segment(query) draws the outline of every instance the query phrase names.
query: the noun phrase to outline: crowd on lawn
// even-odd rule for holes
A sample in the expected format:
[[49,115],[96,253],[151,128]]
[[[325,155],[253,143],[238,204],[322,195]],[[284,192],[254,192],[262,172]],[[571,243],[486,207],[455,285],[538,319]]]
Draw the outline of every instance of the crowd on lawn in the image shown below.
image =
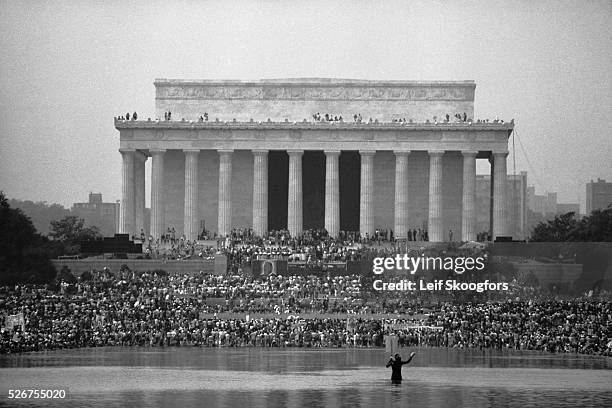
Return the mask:
[[[0,338],[0,353],[8,353],[66,348],[110,346],[302,347],[382,347],[387,334],[397,334],[399,346],[419,346],[530,350],[607,355],[612,356],[612,302],[600,298],[554,299],[535,296],[500,300],[469,302],[436,301],[406,297],[377,296],[364,290],[359,276],[265,276],[256,278],[236,275],[168,275],[162,272],[136,272],[125,270],[115,273],[105,270],[91,273],[87,278],[71,283],[61,282],[58,288],[30,284],[1,288],[0,313],[4,321],[9,315],[23,315],[23,324],[7,329],[3,320]],[[224,312],[233,317],[220,317]]]

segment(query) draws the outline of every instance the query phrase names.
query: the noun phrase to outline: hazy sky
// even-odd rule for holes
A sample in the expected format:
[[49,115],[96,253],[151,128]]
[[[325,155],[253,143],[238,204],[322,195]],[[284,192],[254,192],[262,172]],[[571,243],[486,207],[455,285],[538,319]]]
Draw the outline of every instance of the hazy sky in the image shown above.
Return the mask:
[[[584,211],[585,183],[598,176],[612,182],[612,1],[346,1],[270,1],[216,2],[167,0],[158,2],[96,1],[0,1],[0,187],[9,197],[61,203],[66,206],[87,200],[88,191],[102,192],[106,202],[121,198],[119,135],[113,125],[113,116],[136,110],[141,118],[154,117],[154,78],[212,78],[245,79],[303,77],[428,80],[476,80],[475,117],[516,119],[516,171],[528,170],[528,180],[539,193],[558,191],[560,202],[581,202]],[[512,144],[507,169],[513,171]],[[527,157],[519,146],[519,139],[527,153]]]

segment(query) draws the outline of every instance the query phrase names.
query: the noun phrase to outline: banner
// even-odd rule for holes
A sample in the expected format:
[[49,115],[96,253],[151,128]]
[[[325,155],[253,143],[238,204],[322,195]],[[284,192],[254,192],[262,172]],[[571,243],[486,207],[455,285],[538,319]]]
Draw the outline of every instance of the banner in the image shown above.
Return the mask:
[[435,330],[440,331],[438,330],[443,330],[443,327],[437,326],[432,326],[415,324],[405,323],[392,323],[388,324],[384,324],[384,330],[403,330],[424,329]]
[[23,313],[17,313],[19,314],[9,315],[7,316],[5,322],[5,328],[9,330],[13,330],[15,326],[21,326],[21,331],[25,331],[25,319]]
[[395,335],[388,335],[386,336],[385,337],[385,348],[386,352],[392,355],[396,354],[397,353],[399,348],[398,345],[398,337]]

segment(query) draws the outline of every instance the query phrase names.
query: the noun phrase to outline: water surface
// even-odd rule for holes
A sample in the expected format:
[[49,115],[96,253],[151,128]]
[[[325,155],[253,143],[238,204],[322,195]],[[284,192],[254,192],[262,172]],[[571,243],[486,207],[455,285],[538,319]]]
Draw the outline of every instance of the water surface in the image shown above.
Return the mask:
[[[105,348],[56,351],[0,356],[0,406],[60,406],[129,407],[133,406],[228,407],[365,407],[382,406],[487,407],[612,406],[612,358],[513,351],[507,352],[420,348],[412,363],[403,367],[403,384],[394,386],[390,382],[390,370],[384,367],[389,356],[381,349],[218,349],[182,347],[165,349]],[[67,389],[66,400],[8,400],[8,389],[25,389]],[[405,359],[412,348],[402,352]]]

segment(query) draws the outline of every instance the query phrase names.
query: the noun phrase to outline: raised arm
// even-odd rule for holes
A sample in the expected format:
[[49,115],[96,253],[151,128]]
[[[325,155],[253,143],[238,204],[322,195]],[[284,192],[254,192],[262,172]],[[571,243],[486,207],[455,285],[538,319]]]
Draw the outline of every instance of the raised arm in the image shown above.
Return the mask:
[[392,366],[394,360],[392,359],[390,359],[386,365],[387,368],[391,366]]
[[402,361],[402,364],[406,364],[410,363],[412,359],[416,353],[414,352],[412,352],[409,357],[408,360],[404,361]]

